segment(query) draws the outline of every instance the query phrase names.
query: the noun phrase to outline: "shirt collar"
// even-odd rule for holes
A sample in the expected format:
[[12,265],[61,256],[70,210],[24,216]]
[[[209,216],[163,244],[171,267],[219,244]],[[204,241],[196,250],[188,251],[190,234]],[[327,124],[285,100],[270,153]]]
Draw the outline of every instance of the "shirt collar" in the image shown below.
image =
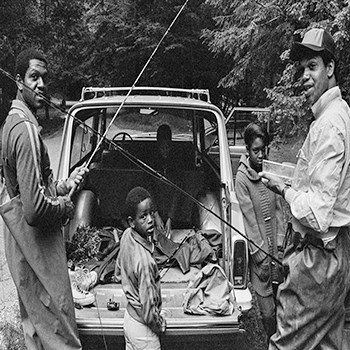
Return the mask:
[[244,165],[241,169],[246,175],[249,179],[253,181],[257,181],[260,180],[260,176],[258,174],[254,169],[250,167],[248,159],[246,155],[244,154],[243,153],[240,159],[240,163]]
[[338,86],[332,87],[334,88],[329,89],[321,95],[321,96],[317,101],[311,108],[314,116],[316,120],[320,115],[321,115],[326,108],[330,102],[337,98],[341,98],[341,94],[340,90]]
[[32,112],[24,102],[18,99],[12,101],[11,110],[12,108],[21,110],[26,117],[35,125],[39,128],[39,124],[37,120]]
[[143,237],[139,234],[133,229],[131,229],[131,234],[135,241],[140,244],[152,254],[153,254],[154,250],[154,244],[150,242]]

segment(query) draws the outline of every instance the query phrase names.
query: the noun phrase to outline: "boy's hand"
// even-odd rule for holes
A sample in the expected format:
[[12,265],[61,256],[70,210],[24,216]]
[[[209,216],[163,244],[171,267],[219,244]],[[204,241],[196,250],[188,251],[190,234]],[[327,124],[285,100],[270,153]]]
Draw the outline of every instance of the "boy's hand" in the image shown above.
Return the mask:
[[166,232],[164,232],[166,237],[170,239],[171,237],[171,218],[168,218],[166,222],[165,228],[164,231]]
[[154,214],[155,226],[161,233],[164,233],[165,230],[164,223],[159,214],[157,210]]

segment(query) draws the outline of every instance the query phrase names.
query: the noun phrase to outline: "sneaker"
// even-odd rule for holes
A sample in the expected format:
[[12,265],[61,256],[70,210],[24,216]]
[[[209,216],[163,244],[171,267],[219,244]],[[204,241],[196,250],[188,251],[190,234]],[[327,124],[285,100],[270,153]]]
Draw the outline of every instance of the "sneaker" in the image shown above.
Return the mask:
[[71,281],[75,280],[78,286],[82,289],[86,291],[90,289],[96,284],[97,280],[97,273],[94,271],[90,271],[86,268],[79,268],[74,271],[69,273],[70,275]]
[[77,303],[83,306],[89,305],[95,302],[95,295],[87,291],[80,288],[78,284],[75,281],[71,283],[71,284],[73,299],[74,303]]

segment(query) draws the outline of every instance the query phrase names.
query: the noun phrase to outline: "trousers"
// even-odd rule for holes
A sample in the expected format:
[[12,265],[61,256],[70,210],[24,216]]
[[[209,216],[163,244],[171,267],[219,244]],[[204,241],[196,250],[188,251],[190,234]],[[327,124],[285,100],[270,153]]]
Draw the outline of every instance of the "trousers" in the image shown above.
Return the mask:
[[124,323],[125,350],[161,350],[160,340],[157,334],[152,331],[148,326],[137,321],[131,317],[129,313],[125,309]]
[[283,263],[286,273],[285,281],[279,287],[277,294],[276,316],[277,320],[277,332],[270,338],[269,350],[279,349],[284,350],[310,350],[314,349],[321,350],[342,350],[343,333],[345,310],[345,300],[350,288],[349,258],[350,246],[349,229],[344,227],[340,229],[336,238],[324,246],[323,241],[312,236],[307,236],[302,239],[298,233],[292,232],[293,237],[285,252]]

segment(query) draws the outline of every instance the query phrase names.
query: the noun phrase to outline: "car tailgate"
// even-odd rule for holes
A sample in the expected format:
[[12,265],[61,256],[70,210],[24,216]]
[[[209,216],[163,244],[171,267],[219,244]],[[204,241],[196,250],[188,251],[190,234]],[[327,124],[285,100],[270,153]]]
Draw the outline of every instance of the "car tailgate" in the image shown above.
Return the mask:
[[[180,287],[175,284],[171,284],[166,288],[162,287],[163,310],[164,310],[167,323],[166,337],[177,336],[204,336],[218,334],[230,334],[241,331],[239,321],[240,312],[237,307],[233,314],[229,316],[191,315],[184,313],[182,305],[183,295],[186,289],[182,286]],[[94,290],[96,297],[96,302],[91,306],[76,310],[76,317],[80,335],[102,335],[118,337],[123,337],[123,321],[126,303],[124,294],[119,284],[98,285]],[[112,311],[107,309],[107,303],[111,300],[120,303],[120,310]]]

